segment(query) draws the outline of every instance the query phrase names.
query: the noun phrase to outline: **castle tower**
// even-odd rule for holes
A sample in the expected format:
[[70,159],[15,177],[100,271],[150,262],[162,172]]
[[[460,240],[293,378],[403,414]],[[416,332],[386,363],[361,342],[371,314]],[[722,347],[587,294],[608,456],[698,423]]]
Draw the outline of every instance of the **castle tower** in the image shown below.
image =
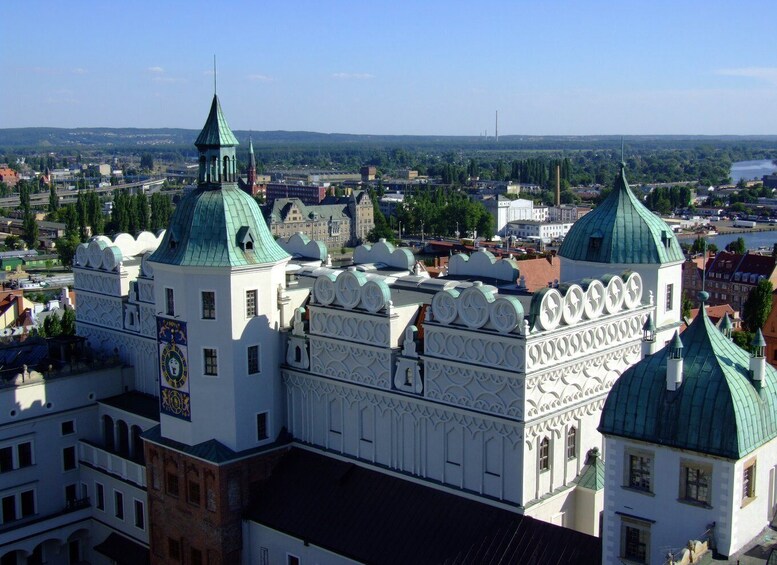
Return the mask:
[[638,272],[645,286],[643,294],[646,298],[652,294],[654,309],[652,319],[656,327],[656,343],[666,343],[680,325],[681,313],[681,289],[683,254],[677,239],[668,225],[644,206],[630,189],[625,174],[625,163],[620,163],[620,170],[611,194],[591,212],[578,220],[569,231],[558,253],[563,259],[561,266],[561,280],[565,282],[595,277],[603,272],[623,273],[628,272]]
[[239,561],[241,542],[240,513],[247,501],[250,484],[270,471],[263,450],[272,451],[284,421],[280,374],[281,319],[278,301],[279,291],[285,288],[285,266],[290,257],[276,244],[254,199],[238,188],[235,153],[238,143],[222,112],[218,97],[214,95],[208,118],[195,143],[199,152],[198,186],[179,203],[159,247],[148,260],[153,269],[160,371],[160,426],[145,435],[152,558],[155,563],[176,562],[176,554],[186,562],[230,563]]

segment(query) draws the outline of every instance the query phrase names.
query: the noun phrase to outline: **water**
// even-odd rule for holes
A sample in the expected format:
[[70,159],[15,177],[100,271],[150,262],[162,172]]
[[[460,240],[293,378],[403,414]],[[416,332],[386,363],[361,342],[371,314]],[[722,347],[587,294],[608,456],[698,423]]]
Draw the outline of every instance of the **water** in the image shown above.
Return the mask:
[[748,232],[736,234],[736,233],[718,235],[714,236],[704,236],[708,242],[713,243],[717,246],[719,250],[724,250],[726,245],[734,241],[739,237],[743,238],[748,249],[752,250],[756,250],[760,247],[765,247],[771,250],[777,241],[777,231],[765,231],[761,232]]
[[755,179],[760,180],[763,176],[777,171],[777,167],[772,160],[753,160],[751,161],[741,161],[733,163],[730,172],[730,176],[733,183],[737,183],[740,179],[749,180]]

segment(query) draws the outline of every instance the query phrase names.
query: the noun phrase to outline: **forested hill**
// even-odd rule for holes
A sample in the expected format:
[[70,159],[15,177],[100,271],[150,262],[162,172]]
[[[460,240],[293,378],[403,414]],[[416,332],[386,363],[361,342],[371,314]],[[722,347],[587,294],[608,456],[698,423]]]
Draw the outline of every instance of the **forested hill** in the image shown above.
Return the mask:
[[[500,136],[498,144],[491,138],[472,136],[427,136],[373,135],[292,131],[234,131],[242,145],[252,138],[255,145],[324,145],[328,146],[354,144],[380,146],[441,147],[498,150],[582,150],[619,148],[622,138],[618,136],[524,136],[518,135]],[[49,148],[80,147],[151,148],[162,149],[191,146],[199,131],[191,129],[159,128],[149,129],[137,128],[0,128],[0,148]],[[625,136],[625,142],[630,149],[679,149],[707,145],[728,147],[737,145],[777,148],[777,136],[652,136]]]

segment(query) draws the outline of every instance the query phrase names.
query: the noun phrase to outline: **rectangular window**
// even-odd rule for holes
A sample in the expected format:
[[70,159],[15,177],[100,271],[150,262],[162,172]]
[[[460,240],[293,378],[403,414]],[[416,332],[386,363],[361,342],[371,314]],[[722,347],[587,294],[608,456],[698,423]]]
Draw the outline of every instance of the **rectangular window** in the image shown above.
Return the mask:
[[2,519],[3,523],[8,523],[17,520],[16,503],[16,495],[9,495],[2,498]]
[[66,435],[70,435],[75,433],[75,420],[69,420],[61,423],[61,435],[65,436]]
[[756,462],[754,458],[751,462],[746,463],[743,469],[743,475],[742,504],[743,506],[755,498],[756,494],[755,484],[756,474],[755,475],[756,467]]
[[300,565],[300,558],[297,556],[291,554],[287,554],[287,565]]
[[66,507],[70,507],[74,505],[77,499],[77,488],[76,484],[70,484],[65,486],[65,503]]
[[75,446],[71,446],[63,449],[62,452],[63,467],[64,471],[72,470],[76,468],[76,459]]
[[175,316],[175,311],[174,290],[170,288],[165,288],[165,311],[166,315],[171,316]]
[[218,376],[217,350],[212,348],[206,348],[203,350],[204,354],[204,374],[210,376]]
[[259,348],[258,344],[253,346],[249,346],[247,350],[247,354],[248,374],[255,374],[260,372],[259,355]]
[[118,491],[114,491],[114,503],[115,517],[118,519],[123,520],[124,518],[123,493]]
[[13,458],[13,446],[9,446],[0,448],[0,473],[6,472],[10,471],[14,469]]
[[21,509],[21,516],[22,518],[34,515],[35,513],[35,494],[34,490],[29,490],[21,493],[20,497]]
[[32,442],[26,442],[18,445],[17,450],[18,468],[27,467],[33,465],[32,446]]
[[673,300],[673,284],[667,284],[666,289],[666,296],[665,311],[668,312],[672,310]]
[[697,462],[687,461],[681,461],[680,486],[680,499],[684,501],[708,505],[710,502],[710,492],[712,468],[708,465],[704,465]]
[[190,480],[188,482],[187,494],[187,498],[188,502],[194,505],[199,506],[201,497],[200,490],[200,484],[198,481]]
[[96,507],[100,510],[105,510],[104,490],[104,486],[101,484],[96,482],[95,485]]
[[645,454],[628,454],[628,479],[627,486],[631,488],[648,492],[652,492],[651,474],[652,468],[652,457]]
[[203,563],[202,556],[202,552],[195,548],[191,548],[191,565],[202,565]]
[[267,418],[268,414],[266,412],[258,414],[257,415],[256,419],[257,423],[257,439],[260,441],[267,439],[269,437],[268,433],[268,429]]
[[202,301],[202,319],[215,319],[216,315],[215,296],[215,292],[211,291],[204,291],[201,293]]
[[169,495],[178,497],[179,493],[179,488],[178,477],[176,473],[172,472],[167,472],[166,477],[166,491]]
[[171,561],[181,561],[181,546],[180,541],[172,538],[168,538],[168,555]]
[[138,500],[134,500],[134,519],[135,527],[144,530],[145,526],[144,505],[142,501]]
[[257,312],[257,290],[250,290],[246,292],[246,315],[248,318],[255,317]]
[[638,563],[647,563],[649,555],[649,546],[650,534],[649,525],[643,525],[640,523],[624,520],[621,527],[621,556],[627,560]]

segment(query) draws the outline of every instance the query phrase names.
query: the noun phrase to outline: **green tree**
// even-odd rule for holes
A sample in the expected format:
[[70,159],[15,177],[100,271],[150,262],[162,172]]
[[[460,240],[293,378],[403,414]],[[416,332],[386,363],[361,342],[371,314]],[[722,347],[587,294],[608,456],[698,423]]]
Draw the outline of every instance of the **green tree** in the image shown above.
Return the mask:
[[681,314],[683,319],[688,320],[691,316],[691,312],[693,305],[692,301],[690,300],[685,291],[683,291],[682,295],[681,310]]
[[77,234],[71,234],[71,235],[59,238],[55,240],[56,251],[60,259],[62,265],[67,268],[71,268],[72,267],[76,250],[81,241]]
[[743,254],[747,251],[747,247],[745,241],[742,237],[740,237],[726,245],[726,250],[732,253]]
[[745,328],[749,331],[754,333],[758,329],[763,327],[772,309],[772,305],[773,301],[772,297],[773,287],[772,282],[767,279],[762,279],[758,283],[751,291],[742,309],[742,317]]
[[33,249],[37,248],[38,244],[39,229],[37,221],[33,212],[29,210],[25,214],[23,222],[23,229],[24,233],[23,238],[29,249]]
[[56,313],[52,313],[44,319],[43,327],[42,328],[44,337],[56,337],[62,334],[62,326],[61,321],[59,317]]
[[150,152],[146,152],[141,155],[140,164],[140,169],[150,171],[154,169],[154,163],[153,154],[149,153]]
[[61,325],[62,335],[71,336],[76,335],[76,319],[75,312],[72,308],[67,308],[63,313],[61,319]]
[[59,208],[59,201],[54,184],[51,184],[50,188],[49,201],[49,213],[53,214],[56,213]]
[[17,236],[12,234],[5,237],[4,243],[5,247],[9,250],[18,250],[23,248],[23,241]]
[[732,334],[732,341],[739,347],[747,351],[751,351],[751,343],[755,334],[747,331],[733,331]]

